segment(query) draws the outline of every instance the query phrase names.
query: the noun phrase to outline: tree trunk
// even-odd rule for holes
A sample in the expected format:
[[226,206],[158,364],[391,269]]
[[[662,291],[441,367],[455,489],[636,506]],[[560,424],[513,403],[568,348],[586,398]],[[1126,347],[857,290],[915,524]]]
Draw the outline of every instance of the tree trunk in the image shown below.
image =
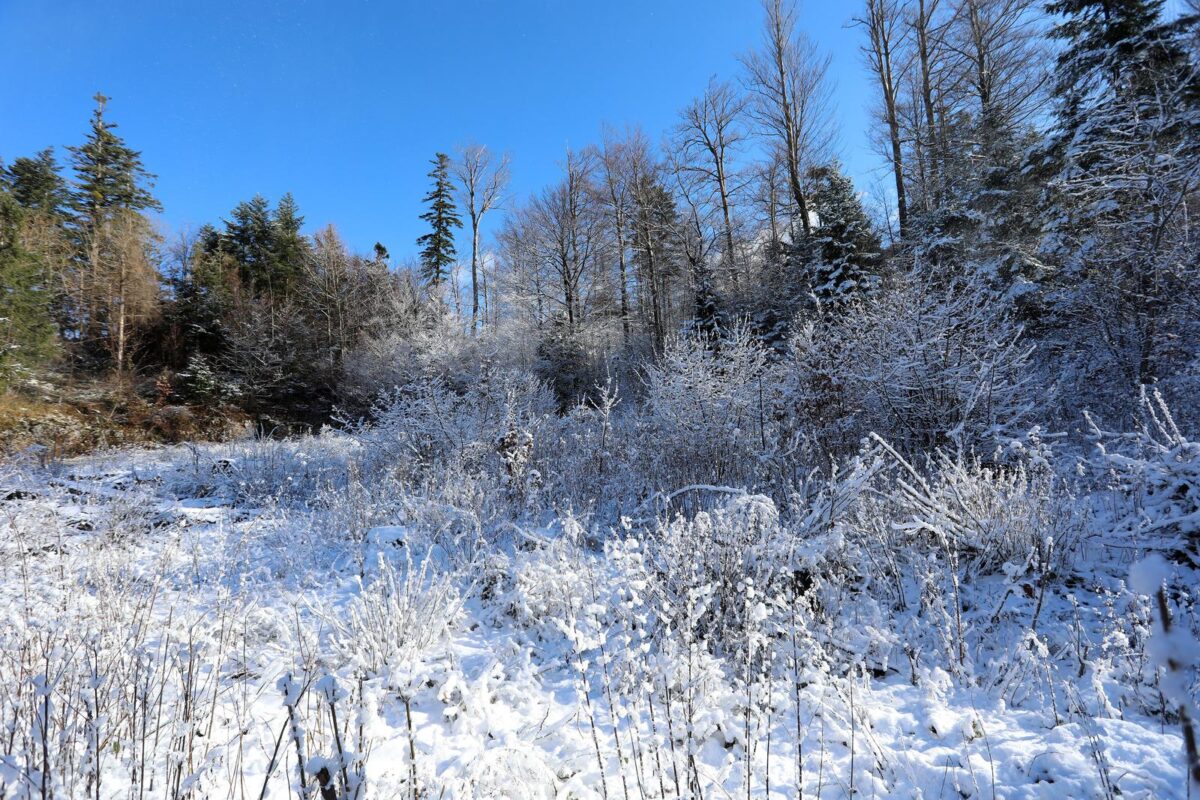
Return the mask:
[[935,205],[940,205],[938,154],[939,148],[933,98],[929,44],[929,28],[936,5],[936,0],[927,7],[927,0],[919,0],[916,28],[921,79],[921,96],[928,136],[928,159],[929,181]]
[[478,247],[479,243],[479,218],[472,207],[470,216],[472,231],[471,268],[472,290],[472,305],[471,332],[473,336],[477,333],[479,309]]

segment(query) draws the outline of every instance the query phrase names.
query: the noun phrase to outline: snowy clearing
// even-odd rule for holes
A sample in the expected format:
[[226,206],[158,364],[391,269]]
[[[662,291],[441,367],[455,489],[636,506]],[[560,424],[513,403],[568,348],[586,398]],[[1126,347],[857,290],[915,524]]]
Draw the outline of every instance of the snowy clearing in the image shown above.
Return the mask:
[[[863,555],[839,524],[799,540],[768,498],[730,492],[694,517],[619,527],[601,539],[569,514],[540,524],[480,525],[479,509],[424,498],[383,477],[354,477],[367,445],[343,434],[299,440],[139,451],[8,471],[1,488],[0,590],[8,624],[0,636],[3,797],[315,797],[323,780],[334,797],[797,797],[910,797],[933,798],[1186,797],[1179,726],[1165,720],[1146,641],[1151,626],[1148,602],[1125,589],[1129,557],[1085,531],[1077,564],[1064,579],[1012,562],[999,572],[964,579],[957,621],[946,597],[914,607],[886,603],[867,569],[849,582],[821,577],[820,565]],[[787,581],[762,568],[789,546]],[[873,473],[865,468],[842,484],[845,497]]]

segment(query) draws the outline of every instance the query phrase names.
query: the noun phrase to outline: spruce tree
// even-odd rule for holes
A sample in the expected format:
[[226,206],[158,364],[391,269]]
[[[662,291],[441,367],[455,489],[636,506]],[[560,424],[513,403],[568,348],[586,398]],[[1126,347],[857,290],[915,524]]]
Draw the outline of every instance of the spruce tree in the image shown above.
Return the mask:
[[122,138],[113,132],[117,124],[106,121],[104,115],[109,98],[98,92],[93,98],[97,104],[92,116],[91,127],[87,140],[83,145],[68,148],[72,155],[72,162],[77,175],[77,184],[72,197],[72,205],[86,226],[96,227],[108,214],[117,211],[129,211],[162,210],[161,204],[150,192],[155,176],[144,168],[140,153],[128,147]]
[[19,157],[9,166],[0,170],[0,184],[6,187],[15,201],[25,209],[57,215],[61,214],[67,205],[69,199],[66,184],[60,173],[52,148],[46,148],[33,157]]
[[806,245],[810,252],[807,280],[809,290],[823,301],[840,301],[867,289],[875,279],[880,257],[880,243],[850,178],[844,175],[838,163],[810,170],[811,201],[818,220]]
[[436,288],[445,280],[456,256],[453,229],[463,227],[453,199],[454,188],[449,175],[450,160],[446,154],[438,152],[431,162],[434,166],[428,176],[434,181],[430,191],[422,200],[429,205],[429,210],[419,218],[430,224],[430,232],[419,237],[416,242],[421,248],[422,277],[427,285]]
[[268,295],[273,293],[277,269],[276,260],[275,233],[268,201],[259,193],[249,200],[241,202],[232,210],[229,220],[225,221],[225,234],[222,241],[225,250],[234,258],[238,265],[240,281],[252,293],[258,295]]
[[221,252],[235,263],[239,283],[252,294],[266,300],[286,298],[294,287],[309,251],[309,241],[301,232],[304,220],[290,192],[283,196],[273,212],[267,199],[260,194],[238,204],[224,223],[225,229],[221,234],[211,229],[201,246],[210,256]]
[[232,259],[223,248],[222,236],[214,226],[206,224],[200,230],[196,238],[196,244],[171,280],[173,298],[164,320],[179,348],[173,355],[172,366],[183,367],[196,357],[211,357],[219,353],[224,345],[223,319],[231,300],[231,275],[237,270],[231,264]]
[[69,148],[77,180],[69,202],[74,214],[72,225],[76,240],[79,277],[73,305],[82,346],[88,355],[121,371],[128,365],[134,330],[156,311],[161,280],[150,258],[154,235],[142,212],[163,208],[150,191],[155,176],[144,168],[139,152],[130,148],[114,131],[117,125],[104,118],[108,98],[97,92],[89,133],[84,145]]
[[692,330],[715,340],[724,328],[724,321],[720,306],[720,300],[714,285],[712,271],[705,265],[698,265],[694,272],[693,314],[691,326]]
[[285,193],[277,204],[271,219],[273,241],[274,281],[278,292],[288,293],[299,277],[309,250],[309,241],[300,232],[305,218],[300,214],[298,206],[291,193]]
[[[1050,297],[1059,335],[1085,358],[1093,375],[1107,371],[1103,385],[1116,387],[1157,382],[1181,367],[1192,336],[1200,336],[1200,327],[1188,310],[1197,300],[1197,255],[1186,212],[1197,198],[1195,177],[1200,171],[1200,72],[1192,46],[1199,22],[1195,14],[1164,22],[1161,3],[1156,0],[1062,0],[1051,7],[1065,17],[1053,32],[1065,44],[1060,60],[1055,125],[1031,163],[1046,176],[1044,261],[1054,265]],[[1091,342],[1104,341],[1102,360]]]
[[634,211],[632,223],[633,262],[641,284],[646,288],[650,307],[644,311],[656,348],[661,351],[665,344],[667,333],[668,284],[678,271],[676,236],[679,229],[677,209],[673,198],[656,176],[649,175],[638,181],[634,191]]

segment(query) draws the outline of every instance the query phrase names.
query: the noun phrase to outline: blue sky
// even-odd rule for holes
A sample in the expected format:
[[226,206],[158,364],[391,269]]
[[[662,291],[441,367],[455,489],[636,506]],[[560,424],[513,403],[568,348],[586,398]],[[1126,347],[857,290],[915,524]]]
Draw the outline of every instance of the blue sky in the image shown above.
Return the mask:
[[[513,195],[521,199],[556,178],[564,150],[597,141],[602,124],[640,124],[654,140],[674,122],[677,109],[702,90],[710,75],[737,77],[738,56],[760,40],[759,0],[490,0],[291,2],[168,2],[164,0],[0,0],[0,152],[7,162],[50,145],[61,147],[82,140],[97,89],[112,97],[108,115],[158,178],[156,193],[165,205],[164,222],[174,227],[214,221],[257,192],[273,200],[288,190],[294,194],[312,230],[333,221],[353,247],[364,252],[379,240],[399,259],[414,253],[429,157],[471,139],[513,155]],[[843,160],[864,191],[880,163],[867,141],[871,88],[859,55],[860,31],[846,26],[858,3],[810,1],[801,6],[801,25],[832,54]]]

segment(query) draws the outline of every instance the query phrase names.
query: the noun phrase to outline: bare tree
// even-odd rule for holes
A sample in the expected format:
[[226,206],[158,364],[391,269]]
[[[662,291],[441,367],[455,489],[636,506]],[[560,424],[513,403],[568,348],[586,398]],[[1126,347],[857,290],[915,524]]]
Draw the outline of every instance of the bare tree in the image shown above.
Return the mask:
[[598,162],[600,182],[598,186],[600,199],[605,208],[615,240],[614,247],[617,256],[620,311],[622,326],[623,343],[627,346],[630,340],[630,313],[628,267],[627,256],[629,238],[628,234],[631,198],[631,174],[630,153],[637,145],[636,140],[645,138],[639,130],[627,133],[624,139],[617,138],[611,130],[606,128],[603,134],[603,141],[598,153]]
[[766,134],[775,139],[784,157],[790,191],[805,234],[812,229],[802,177],[809,167],[824,160],[832,143],[833,131],[829,110],[830,90],[827,75],[830,64],[830,57],[820,53],[815,43],[796,27],[796,8],[784,0],[764,0],[766,16],[763,45],[743,58],[748,77],[747,84],[753,94],[752,113]]
[[708,189],[699,175],[682,162],[678,153],[669,153],[667,167],[680,208],[676,240],[687,263],[694,307],[698,304],[698,293],[707,276],[709,255],[716,245],[716,229],[713,206],[704,200]]
[[740,124],[747,102],[745,97],[738,95],[730,84],[712,79],[704,93],[681,111],[681,120],[675,130],[674,143],[682,158],[677,166],[696,173],[703,177],[716,197],[722,214],[725,265],[736,288],[738,281],[738,270],[732,213],[731,157],[746,135]]
[[593,201],[595,194],[593,184],[594,161],[590,153],[568,151],[564,166],[566,174],[560,183],[545,190],[533,203],[532,215],[549,269],[558,277],[562,290],[562,302],[570,333],[576,332],[583,319],[585,311],[583,278],[592,269],[602,247],[602,217]]
[[335,228],[331,224],[315,235],[311,254],[305,260],[297,293],[298,306],[318,325],[311,333],[322,344],[318,349],[328,362],[333,373],[340,371],[344,356],[354,345],[359,331],[370,316],[373,306],[379,299],[373,290],[362,262],[348,252]]
[[896,66],[897,54],[903,44],[902,7],[898,0],[867,0],[863,17],[856,21],[867,30],[868,45],[862,48],[869,66],[877,79],[881,94],[883,118],[887,129],[889,152],[894,179],[900,234],[902,238],[908,233],[908,217],[898,104],[899,79]]
[[782,240],[783,232],[780,227],[781,210],[786,204],[786,197],[789,192],[784,174],[786,170],[777,148],[772,148],[763,160],[756,165],[753,176],[751,200],[761,220],[766,226],[768,237],[767,245],[772,248],[777,247]]
[[975,110],[982,123],[981,131],[985,137],[1007,131],[1028,121],[1040,108],[1040,100],[1049,75],[1046,66],[1049,60],[1042,35],[1043,17],[1039,0],[959,0],[954,10],[947,47],[961,58],[964,67],[962,83],[977,106]]
[[509,214],[497,237],[503,268],[497,276],[498,293],[504,298],[503,302],[512,308],[517,318],[530,320],[539,331],[547,321],[547,311],[550,301],[547,295],[547,276],[540,238],[540,231],[534,211],[536,200],[532,198],[528,204],[519,207]]
[[480,226],[485,215],[502,202],[504,193],[510,178],[509,159],[506,154],[497,158],[483,145],[471,144],[460,148],[457,159],[451,167],[458,183],[461,204],[467,211],[471,229],[471,270],[472,292],[471,329],[473,335],[477,331],[480,306],[480,247]]
[[915,58],[918,74],[913,80],[912,127],[915,132],[913,138],[921,171],[926,211],[930,209],[940,200],[939,163],[944,157],[943,139],[939,136],[935,110],[934,89],[934,66],[939,54],[942,27],[935,22],[940,0],[917,0],[916,12],[910,17],[909,24],[914,34]]

